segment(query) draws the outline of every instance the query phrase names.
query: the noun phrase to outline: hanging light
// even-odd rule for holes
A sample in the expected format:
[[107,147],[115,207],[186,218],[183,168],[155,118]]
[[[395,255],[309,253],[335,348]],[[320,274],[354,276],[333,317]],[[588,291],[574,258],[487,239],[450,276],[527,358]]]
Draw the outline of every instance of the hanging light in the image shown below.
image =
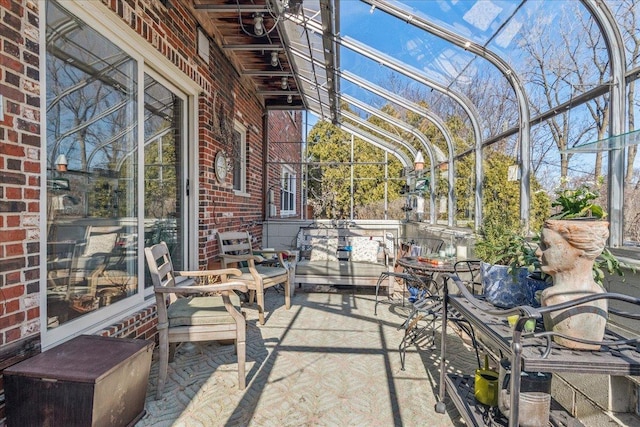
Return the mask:
[[281,87],[283,90],[288,88],[288,81],[287,77],[282,77],[281,82]]
[[287,97],[287,103],[291,104],[293,100],[293,97],[290,93]]
[[423,170],[425,161],[421,151],[418,151],[415,157],[414,164],[414,170],[419,171]]
[[270,62],[272,67],[277,67],[279,63],[278,54],[278,52],[277,51],[273,51],[272,53],[271,51],[271,60]]
[[254,15],[254,32],[256,36],[260,36],[264,34],[264,30],[263,19],[262,13],[257,13],[255,14]]
[[64,154],[60,154],[56,159],[55,164],[56,165],[56,169],[60,172],[66,172],[67,170],[68,162],[66,157]]

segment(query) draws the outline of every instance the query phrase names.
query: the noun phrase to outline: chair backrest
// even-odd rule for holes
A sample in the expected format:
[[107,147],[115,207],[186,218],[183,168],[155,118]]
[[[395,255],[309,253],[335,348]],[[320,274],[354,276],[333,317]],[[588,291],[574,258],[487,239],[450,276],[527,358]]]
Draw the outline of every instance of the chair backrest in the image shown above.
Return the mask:
[[251,235],[247,232],[219,232],[217,235],[219,245],[220,253],[226,255],[244,255],[248,254],[253,255],[253,251],[251,243]]
[[482,286],[480,274],[480,260],[467,259],[458,261],[454,265],[454,269],[455,273],[467,286],[470,290],[472,294],[480,293],[482,289]]

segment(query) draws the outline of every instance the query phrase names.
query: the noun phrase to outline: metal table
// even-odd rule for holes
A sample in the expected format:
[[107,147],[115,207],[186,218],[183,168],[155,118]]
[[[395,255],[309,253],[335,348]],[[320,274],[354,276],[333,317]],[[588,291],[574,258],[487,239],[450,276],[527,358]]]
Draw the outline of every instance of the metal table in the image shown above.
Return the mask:
[[[587,296],[573,302],[537,309],[526,306],[505,310],[496,309],[493,305],[470,294],[464,285],[456,277],[451,276],[461,294],[457,295],[450,294],[446,280],[444,284],[444,297],[448,304],[443,304],[444,317],[449,309],[453,309],[473,326],[490,346],[498,349],[506,356],[510,358],[512,368],[510,390],[512,414],[509,420],[509,426],[514,427],[518,425],[519,393],[513,392],[520,389],[520,374],[523,370],[545,372],[597,373],[619,376],[624,375],[640,375],[640,337],[627,339],[607,329],[600,351],[580,351],[566,348],[555,344],[552,340],[554,333],[544,331],[540,321],[534,333],[523,333],[524,325],[528,319],[541,319],[543,313],[566,308],[588,301],[601,298],[625,301],[632,304],[640,305],[640,299],[619,294],[607,293]],[[446,375],[446,322],[443,322],[442,329],[439,403],[435,406],[438,413],[445,413],[444,398],[447,391],[469,425],[480,425],[476,417],[470,413],[470,406],[465,398],[459,395],[458,378]],[[514,329],[509,326],[506,317],[515,314],[521,315]],[[640,318],[637,313],[615,313],[630,318]]]

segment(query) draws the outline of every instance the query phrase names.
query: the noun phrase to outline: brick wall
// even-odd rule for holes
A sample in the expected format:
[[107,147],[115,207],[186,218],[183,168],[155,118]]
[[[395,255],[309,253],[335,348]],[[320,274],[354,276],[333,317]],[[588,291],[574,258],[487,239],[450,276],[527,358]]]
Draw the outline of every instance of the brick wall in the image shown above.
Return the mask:
[[[190,11],[191,2],[171,1],[173,7],[167,9],[157,0],[102,0],[102,3],[187,76],[204,88],[198,100],[199,116],[198,126],[200,182],[198,223],[199,229],[199,263],[203,267],[218,254],[217,243],[208,238],[210,230],[248,229],[260,243],[264,204],[264,167],[263,106],[250,82],[242,78],[212,38],[209,65],[196,54],[197,23]],[[39,20],[44,18],[44,11],[38,8],[46,3],[33,0],[0,0],[0,91],[4,118],[0,122],[0,251],[0,370],[40,351],[39,333],[40,263],[46,255],[40,253],[40,219],[45,209],[40,203],[41,179],[40,161],[45,143],[40,125],[40,81],[44,79],[45,69],[40,69],[39,46]],[[235,120],[247,128],[247,191],[251,197],[234,195],[230,176],[224,183],[217,182],[214,172],[214,157],[219,150],[229,148],[230,140],[228,130]],[[98,334],[119,337],[153,338],[155,334],[155,307],[143,310],[104,329]],[[278,138],[288,131],[295,133],[295,139],[300,139],[300,126],[291,126],[291,119],[282,114],[275,114],[273,120],[286,120],[287,129],[278,131]],[[4,408],[0,405],[0,419],[4,418]]]
[[[298,179],[297,185],[299,191],[302,184],[301,150],[302,134],[302,113],[299,111],[269,111],[269,122],[268,132],[269,138],[269,151],[267,169],[267,182],[269,187],[273,187],[275,199],[274,201],[277,211],[276,217],[280,216],[281,199],[280,192],[277,186],[280,182],[282,172],[283,162],[290,162],[289,167],[291,167],[296,174]],[[292,216],[288,216],[288,218],[302,218],[301,194],[298,190],[296,200],[296,215]]]

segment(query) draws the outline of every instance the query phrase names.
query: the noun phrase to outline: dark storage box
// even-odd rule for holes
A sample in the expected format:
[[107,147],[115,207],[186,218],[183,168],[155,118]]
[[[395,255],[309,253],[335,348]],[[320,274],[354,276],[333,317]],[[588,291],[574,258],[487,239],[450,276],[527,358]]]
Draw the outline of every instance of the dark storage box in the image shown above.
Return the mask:
[[4,372],[7,426],[121,426],[132,425],[144,415],[144,405],[154,344],[152,341],[83,335],[8,368]]

